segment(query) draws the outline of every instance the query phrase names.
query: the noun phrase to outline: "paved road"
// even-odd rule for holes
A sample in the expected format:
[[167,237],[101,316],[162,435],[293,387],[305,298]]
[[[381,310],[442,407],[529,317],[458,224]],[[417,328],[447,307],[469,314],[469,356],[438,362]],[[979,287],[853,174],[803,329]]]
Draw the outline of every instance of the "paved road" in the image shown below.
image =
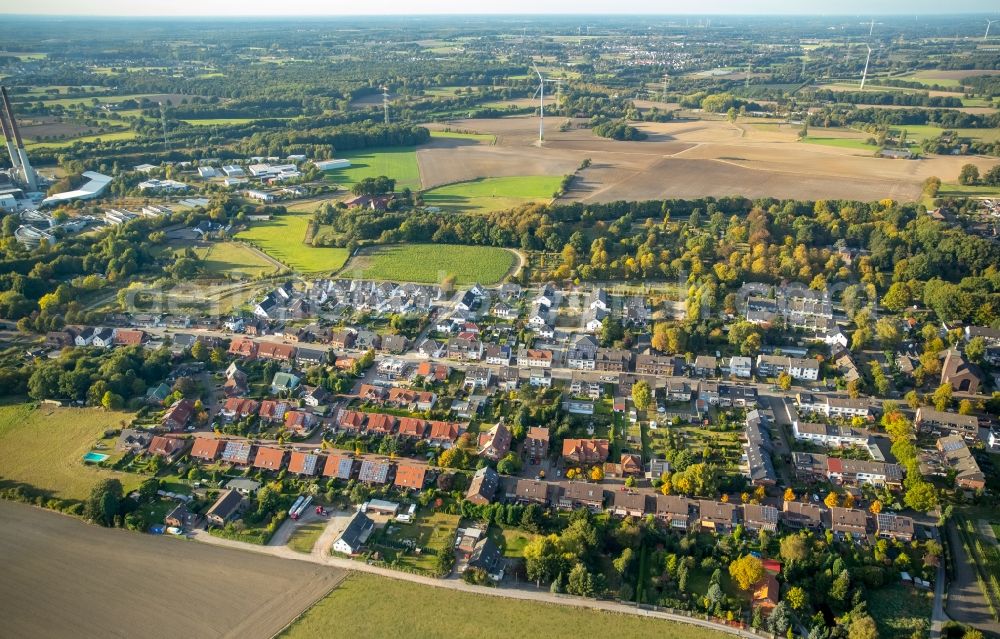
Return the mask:
[[943,604],[943,598],[945,587],[946,576],[944,566],[946,562],[942,560],[938,567],[936,575],[934,602],[932,612],[932,621],[930,633],[930,639],[938,639],[941,635],[943,624],[949,621],[949,617],[945,614]]
[[975,568],[970,557],[966,553],[955,525],[949,521],[947,525],[948,542],[952,553],[955,571],[954,578],[950,586],[946,610],[949,617],[953,620],[973,626],[981,630],[1000,634],[1000,624],[991,617],[986,602],[978,584]]
[[[447,579],[440,579],[396,571],[330,555],[324,549],[324,544],[332,544],[335,538],[324,532],[311,555],[298,553],[284,546],[261,546],[215,537],[200,529],[193,534],[194,539],[208,544],[243,550],[293,560],[310,562],[338,568],[374,574],[384,577],[412,582],[427,586],[457,590],[481,595],[531,601],[599,610],[659,619],[689,624],[740,637],[760,637],[751,631],[733,628],[705,620],[667,612],[642,609],[613,602],[588,599],[567,595],[555,595],[546,590],[536,590],[530,586],[495,588],[470,585],[455,576]],[[333,520],[328,528],[337,524]]]

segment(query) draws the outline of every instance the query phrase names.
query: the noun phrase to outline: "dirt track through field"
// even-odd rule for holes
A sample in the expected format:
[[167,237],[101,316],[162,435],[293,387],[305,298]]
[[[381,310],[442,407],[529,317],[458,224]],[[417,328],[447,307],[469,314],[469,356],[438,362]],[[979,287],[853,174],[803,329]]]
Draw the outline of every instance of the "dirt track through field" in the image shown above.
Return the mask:
[[0,557],[4,557],[4,574],[0,584],[0,635],[10,639],[23,637],[72,638],[142,637],[146,638],[211,637],[269,638],[331,590],[348,574],[344,570],[302,562],[296,562],[171,538],[152,536],[91,526],[73,518],[10,502],[0,502]]

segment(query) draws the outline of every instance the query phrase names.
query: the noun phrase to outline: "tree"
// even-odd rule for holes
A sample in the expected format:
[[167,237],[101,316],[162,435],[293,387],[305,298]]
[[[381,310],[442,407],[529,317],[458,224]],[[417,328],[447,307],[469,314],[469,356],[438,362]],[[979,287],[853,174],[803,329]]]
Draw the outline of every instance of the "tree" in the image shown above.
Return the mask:
[[591,468],[589,472],[589,476],[592,481],[597,482],[604,480],[604,472],[600,465],[596,465]]
[[809,548],[805,538],[801,535],[789,535],[781,539],[780,544],[779,554],[785,561],[791,563],[804,561],[809,555]]
[[911,294],[908,286],[901,282],[893,282],[883,297],[882,302],[885,307],[894,312],[898,312],[910,305],[912,302]]
[[453,552],[440,552],[435,559],[435,566],[438,572],[443,575],[447,575],[451,573],[453,567],[455,562],[455,557]]
[[569,574],[566,589],[568,593],[586,597],[593,596],[594,592],[593,577],[589,572],[583,563],[577,562]]
[[923,182],[923,194],[931,199],[936,198],[942,183],[939,177],[934,176],[930,176]]
[[630,548],[625,548],[619,557],[613,560],[613,565],[616,571],[622,576],[627,572],[634,558],[634,551]]
[[632,398],[637,410],[641,411],[645,411],[649,409],[652,403],[652,392],[648,383],[644,380],[640,380],[633,385],[632,390]]
[[865,614],[861,615],[856,615],[852,618],[848,635],[852,639],[878,639],[879,635],[877,625],[874,619],[870,615]]
[[783,496],[783,500],[788,502],[795,501],[796,497],[795,493],[791,487],[785,489],[785,491]]
[[84,518],[106,527],[112,527],[116,517],[120,512],[123,495],[123,487],[120,481],[116,479],[104,479],[94,486],[87,501],[84,505]]
[[894,349],[902,339],[902,334],[896,321],[891,318],[883,317],[876,322],[876,335],[883,347]]
[[882,512],[883,506],[880,500],[874,500],[870,505],[869,510],[872,514],[877,515]]
[[912,410],[916,410],[922,405],[922,401],[919,393],[915,390],[909,390],[905,395],[905,399],[907,404]]
[[782,371],[778,376],[777,380],[779,388],[786,391],[790,389],[792,385],[792,377],[786,372]]
[[124,404],[124,400],[121,395],[116,394],[106,390],[101,400],[101,405],[107,410],[120,410]]
[[932,395],[931,400],[937,410],[942,411],[946,410],[952,399],[952,391],[953,391],[951,383],[944,383],[937,388]]
[[829,508],[833,508],[839,506],[839,497],[836,492],[830,491],[824,500],[825,505]]
[[968,399],[963,399],[959,401],[958,412],[961,415],[971,415],[974,410],[974,405],[972,401]]
[[937,496],[935,491],[933,485],[928,482],[918,479],[911,482],[907,488],[904,498],[904,504],[912,509],[924,512],[932,510],[937,504]]
[[978,183],[980,176],[979,170],[977,166],[970,163],[962,166],[958,178],[960,184],[965,185],[974,185]]
[[538,537],[525,545],[523,552],[525,560],[525,568],[528,579],[534,581],[539,585],[543,582],[551,581],[556,575],[562,573],[563,565],[562,556],[558,544],[558,537],[554,535]]
[[198,361],[206,361],[209,356],[209,350],[205,343],[201,340],[195,340],[195,341],[191,348],[191,356]]
[[752,586],[760,581],[763,577],[764,572],[763,565],[760,559],[749,554],[740,557],[730,563],[729,568],[729,573],[741,590],[748,591]]
[[984,338],[981,336],[975,336],[966,345],[964,354],[969,360],[977,364],[982,364],[986,349],[986,344]]

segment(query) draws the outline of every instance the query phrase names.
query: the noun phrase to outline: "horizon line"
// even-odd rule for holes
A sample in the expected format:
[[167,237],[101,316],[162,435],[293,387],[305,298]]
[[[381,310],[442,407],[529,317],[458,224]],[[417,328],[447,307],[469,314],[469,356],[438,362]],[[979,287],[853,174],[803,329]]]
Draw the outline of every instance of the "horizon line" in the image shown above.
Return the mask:
[[321,18],[381,18],[464,17],[494,17],[499,16],[522,17],[554,17],[563,18],[586,17],[708,17],[804,17],[814,18],[871,17],[968,16],[990,16],[996,13],[987,11],[942,11],[871,13],[845,12],[800,13],[796,12],[776,12],[740,13],[736,12],[672,13],[635,11],[626,13],[602,12],[563,13],[521,12],[432,12],[422,13],[306,13],[295,15],[263,13],[251,13],[235,16],[230,13],[208,14],[193,13],[181,14],[157,14],[89,13],[85,14],[23,13],[0,12],[0,16],[12,18],[93,19],[109,18],[150,19],[221,18],[236,20],[251,18],[265,18],[285,20]]

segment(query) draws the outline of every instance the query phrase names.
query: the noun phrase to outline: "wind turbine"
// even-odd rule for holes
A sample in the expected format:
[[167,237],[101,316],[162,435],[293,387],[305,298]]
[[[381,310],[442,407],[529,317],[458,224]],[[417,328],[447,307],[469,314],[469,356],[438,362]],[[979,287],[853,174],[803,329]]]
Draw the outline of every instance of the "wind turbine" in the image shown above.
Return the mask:
[[664,73],[663,80],[662,90],[661,95],[661,102],[665,102],[665,98],[667,90],[668,77],[669,73]]
[[544,78],[533,61],[532,64],[532,68],[538,77],[540,83],[538,92],[539,96],[540,119],[539,120],[539,146],[543,145],[544,139]]
[[385,84],[381,88],[383,92],[382,94],[383,98],[384,114],[384,121],[387,126],[389,123],[389,103],[388,99],[389,97],[388,88]]
[[984,37],[984,42],[988,37],[991,25],[996,22],[1000,21],[1000,20],[988,20],[987,18],[986,23],[987,21],[987,26],[986,31]]
[[866,81],[867,73],[872,52],[870,45],[866,44],[867,54],[862,80],[860,85],[860,89],[863,90]]

